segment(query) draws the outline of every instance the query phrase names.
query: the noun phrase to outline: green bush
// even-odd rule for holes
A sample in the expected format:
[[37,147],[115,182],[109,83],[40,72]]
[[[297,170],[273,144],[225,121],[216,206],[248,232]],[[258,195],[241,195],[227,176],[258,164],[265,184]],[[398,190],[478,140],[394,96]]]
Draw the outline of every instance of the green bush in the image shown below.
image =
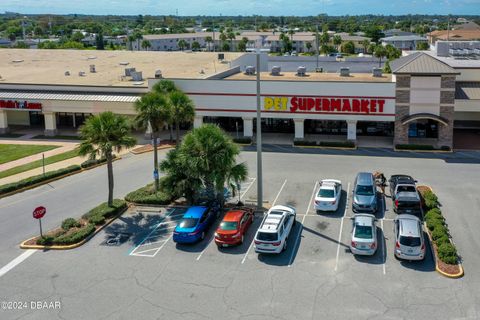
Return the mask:
[[63,221],[61,225],[61,226],[63,230],[68,231],[70,228],[75,227],[80,227],[81,225],[80,223],[73,218],[68,218],[64,220]]
[[69,245],[77,243],[83,240],[93,233],[95,230],[95,225],[91,224],[88,224],[88,225],[76,231],[69,234],[65,234],[60,236],[53,239],[53,243],[57,245]]
[[444,219],[439,208],[434,208],[429,210],[428,210],[426,214],[425,215],[425,219],[435,218],[436,219]]
[[317,146],[317,142],[316,141],[300,140],[294,140],[294,145],[297,146]]
[[95,215],[88,218],[89,223],[96,225],[100,225],[104,224],[106,220],[105,217],[104,217],[100,215]]
[[448,264],[456,264],[458,259],[457,254],[456,248],[450,243],[444,243],[438,247],[438,255],[441,261]]
[[328,147],[334,147],[349,148],[353,148],[355,147],[355,143],[351,141],[337,142],[339,141],[321,141],[320,143],[319,141],[319,146]]
[[132,192],[131,192],[125,196],[125,200],[129,202],[140,204],[149,204],[164,205],[169,204],[173,201],[172,196],[168,193],[164,191],[160,190],[159,192],[155,193],[153,183],[146,186]]
[[440,219],[427,219],[426,222],[427,226],[430,231],[434,231],[436,229],[440,228],[445,227],[444,221]]
[[446,227],[442,225],[436,225],[434,229],[431,234],[433,240],[435,241],[440,238],[447,236],[448,238],[448,231]]
[[443,236],[439,238],[435,241],[435,243],[437,246],[438,247],[445,243],[450,243],[450,240],[448,236],[446,235],[444,236]]
[[81,217],[90,221],[90,222],[94,219],[94,221],[100,221],[102,218],[93,218],[94,217],[103,217],[104,219],[108,219],[116,215],[127,207],[126,201],[119,199],[114,199],[113,202],[112,207],[109,207],[107,203],[103,203],[100,205],[92,209]]
[[[83,168],[88,168],[99,164],[104,163],[106,162],[106,158],[102,158],[98,159],[89,159],[83,162],[80,166]],[[113,156],[114,160],[116,157],[114,154]]]
[[427,145],[409,144],[397,144],[395,147],[396,149],[401,150],[435,150],[435,148],[431,145]]
[[233,138],[233,142],[241,144],[251,144],[252,142],[252,138],[250,137],[244,137],[240,138]]
[[39,245],[52,245],[53,243],[54,237],[50,236],[44,236],[38,239],[37,238],[36,244]]
[[54,171],[46,172],[45,176],[43,174],[31,177],[12,183],[0,186],[0,195],[4,194],[24,188],[30,186],[34,185],[47,180],[65,175],[76,171],[80,171],[81,167],[78,165],[74,165],[64,168]]
[[433,191],[427,190],[423,195],[425,205],[427,208],[428,209],[434,209],[439,207],[438,197],[432,192]]

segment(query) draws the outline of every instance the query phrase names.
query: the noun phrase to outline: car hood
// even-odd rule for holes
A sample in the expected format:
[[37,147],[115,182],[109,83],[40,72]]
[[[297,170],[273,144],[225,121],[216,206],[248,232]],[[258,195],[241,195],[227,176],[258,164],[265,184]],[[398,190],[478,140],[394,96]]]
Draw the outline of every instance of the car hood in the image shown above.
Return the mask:
[[354,202],[357,204],[365,205],[369,205],[373,203],[375,199],[375,195],[367,196],[359,195],[355,195],[354,198]]
[[419,196],[417,192],[401,192],[397,194],[396,198],[400,200],[401,199],[407,201],[418,201],[420,200]]

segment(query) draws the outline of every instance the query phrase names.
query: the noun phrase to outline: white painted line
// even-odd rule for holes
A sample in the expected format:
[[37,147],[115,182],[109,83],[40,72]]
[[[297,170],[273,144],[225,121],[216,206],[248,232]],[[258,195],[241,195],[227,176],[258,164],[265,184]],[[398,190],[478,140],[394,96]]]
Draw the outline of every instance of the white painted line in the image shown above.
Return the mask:
[[286,185],[287,180],[286,178],[280,189],[277,195],[272,204],[272,208],[274,206],[280,195],[285,185]]
[[249,253],[254,244],[254,239],[253,239],[246,253],[241,262],[241,264],[244,264]]
[[253,180],[243,193],[240,197],[241,200],[249,190],[256,180],[256,178],[253,178]]
[[383,273],[385,276],[386,272],[386,267],[385,250],[385,245],[386,241],[384,239],[385,235],[384,230],[383,218],[381,221],[381,225],[383,237],[381,240],[382,240],[382,259]]
[[163,240],[153,241],[148,241],[143,244],[142,243],[142,247],[143,247],[155,244],[161,243],[168,240],[164,239],[161,239]]
[[337,271],[338,267],[338,263],[340,248],[342,231],[343,229],[343,225],[348,208],[349,192],[350,187],[350,183],[349,181],[347,188],[347,196],[346,201],[344,214],[341,220],[341,222],[338,239],[337,250],[336,255],[336,259],[334,271]]
[[297,247],[299,239],[300,240],[303,229],[303,226],[305,219],[307,216],[310,210],[310,207],[312,203],[316,192],[318,181],[316,181],[314,185],[314,186],[311,197],[309,201],[307,209],[305,215],[303,215],[303,216],[299,232],[298,233],[297,239],[296,239],[289,262],[288,267],[291,267],[292,264],[295,251],[296,246]]
[[28,249],[16,258],[0,269],[0,277],[1,277],[21,263],[33,254],[39,250],[33,249]]

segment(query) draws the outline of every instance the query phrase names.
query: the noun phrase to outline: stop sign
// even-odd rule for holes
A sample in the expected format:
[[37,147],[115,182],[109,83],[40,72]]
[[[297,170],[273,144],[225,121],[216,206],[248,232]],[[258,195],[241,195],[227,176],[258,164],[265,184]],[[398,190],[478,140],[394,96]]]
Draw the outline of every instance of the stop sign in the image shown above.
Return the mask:
[[42,206],[38,207],[33,211],[33,216],[35,219],[39,219],[43,218],[43,217],[46,213],[46,208]]

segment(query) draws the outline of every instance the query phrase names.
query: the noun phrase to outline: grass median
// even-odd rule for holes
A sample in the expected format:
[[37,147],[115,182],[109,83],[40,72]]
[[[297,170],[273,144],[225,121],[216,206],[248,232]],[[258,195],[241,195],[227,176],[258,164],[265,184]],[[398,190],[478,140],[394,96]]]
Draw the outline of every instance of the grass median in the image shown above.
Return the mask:
[[[28,171],[37,168],[42,167],[43,163],[42,159],[41,159],[22,165],[0,172],[0,179],[13,175]],[[45,164],[46,166],[51,164],[69,159],[73,158],[78,156],[78,150],[73,150],[69,151],[59,154],[45,158]]]
[[44,152],[60,147],[56,145],[40,145],[6,144],[0,144],[0,164],[2,164],[36,154]]

